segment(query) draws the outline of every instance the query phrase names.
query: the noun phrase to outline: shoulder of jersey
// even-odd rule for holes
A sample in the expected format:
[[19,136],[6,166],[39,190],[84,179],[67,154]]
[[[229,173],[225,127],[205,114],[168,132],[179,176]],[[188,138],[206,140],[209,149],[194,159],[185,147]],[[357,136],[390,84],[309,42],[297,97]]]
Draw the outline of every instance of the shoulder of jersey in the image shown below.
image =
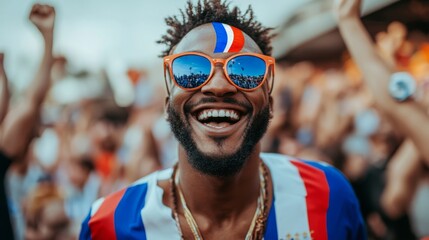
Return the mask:
[[149,175],[138,180],[129,186],[111,194],[105,197],[99,199],[93,203],[90,212],[90,217],[89,224],[93,225],[94,224],[105,221],[110,221],[110,219],[117,218],[117,215],[121,215],[121,211],[129,212],[130,211],[140,211],[144,206],[145,201],[148,190],[150,184],[156,184],[156,180],[161,176],[169,174],[169,170],[166,170],[154,173]]
[[281,169],[287,169],[282,166],[288,165],[294,168],[300,174],[298,175],[304,182],[308,182],[312,183],[311,178],[318,181],[313,183],[315,183],[315,187],[321,186],[321,183],[324,182],[329,186],[329,190],[331,193],[334,192],[346,190],[351,190],[350,184],[342,173],[338,169],[331,165],[325,162],[320,161],[308,160],[304,160],[280,154],[264,153],[260,156],[267,161],[268,161],[271,166],[278,170]]

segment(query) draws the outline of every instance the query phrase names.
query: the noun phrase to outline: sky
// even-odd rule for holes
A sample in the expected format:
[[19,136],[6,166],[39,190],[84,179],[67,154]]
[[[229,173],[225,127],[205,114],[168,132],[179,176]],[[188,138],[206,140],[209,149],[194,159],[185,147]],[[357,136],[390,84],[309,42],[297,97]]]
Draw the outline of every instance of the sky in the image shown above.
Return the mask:
[[[78,70],[87,70],[94,71],[112,66],[118,69],[129,67],[155,69],[162,73],[162,61],[158,56],[165,47],[155,43],[166,32],[165,17],[177,14],[179,9],[185,6],[186,0],[68,0],[43,0],[36,2],[52,4],[56,9],[56,16],[54,53],[64,55],[68,58],[71,67]],[[5,52],[5,66],[9,77],[16,85],[18,89],[27,85],[37,69],[42,52],[42,39],[36,28],[28,21],[28,14],[35,0],[0,0],[0,51]],[[257,20],[261,21],[263,25],[275,28],[283,24],[294,12],[297,8],[312,0],[305,0],[293,1],[289,0],[231,0],[231,5],[238,5],[243,11],[251,4],[254,10]]]
[[[114,61],[118,60],[125,61],[129,64],[150,64],[155,60],[164,47],[155,43],[165,31],[166,27],[163,18],[178,13],[178,9],[184,7],[186,0],[158,0],[154,1],[142,0],[127,0],[123,1],[115,0],[46,0],[42,3],[49,3],[56,7],[55,52],[66,55],[77,63],[74,64],[93,68],[97,68],[106,65],[106,61]],[[28,14],[32,5],[35,1],[0,0],[0,51],[4,51],[12,58],[24,58],[19,61],[32,61],[23,59],[41,54],[41,38],[36,30],[28,20]],[[250,0],[252,1],[232,1],[233,5],[237,4],[240,8],[245,9],[250,4],[254,7],[256,17],[266,25],[275,27],[283,22],[296,6],[306,1],[276,1],[272,0],[264,1]]]
[[[27,88],[37,70],[43,51],[43,42],[40,34],[27,18],[34,2],[50,4],[55,7],[56,15],[54,38],[54,54],[67,56],[69,68],[76,72],[84,70],[94,72],[105,69],[115,82],[111,82],[115,91],[122,92],[122,96],[129,96],[131,86],[124,84],[125,73],[127,68],[131,67],[139,69],[146,68],[155,73],[152,79],[161,80],[162,76],[162,60],[158,57],[165,47],[155,43],[166,32],[165,17],[178,14],[180,9],[186,5],[186,0],[94,0],[0,0],[0,52],[5,52],[5,67],[11,85],[17,92],[21,92]],[[250,4],[253,8],[257,19],[267,26],[276,27],[280,25],[292,14],[296,7],[311,0],[290,1],[270,0],[259,1],[255,0],[231,0],[231,5],[238,5],[244,12]],[[78,84],[72,80],[65,81],[55,86],[54,96],[67,97],[71,99],[77,99],[74,92],[95,91],[85,83],[86,88],[82,89],[82,82]]]

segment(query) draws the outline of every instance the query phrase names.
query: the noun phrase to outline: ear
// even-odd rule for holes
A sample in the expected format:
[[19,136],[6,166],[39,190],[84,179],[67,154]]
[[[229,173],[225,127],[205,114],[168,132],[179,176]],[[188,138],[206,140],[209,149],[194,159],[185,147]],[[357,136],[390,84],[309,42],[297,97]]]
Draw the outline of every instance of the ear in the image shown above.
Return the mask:
[[272,119],[274,115],[273,114],[273,100],[274,102],[272,95],[269,95],[269,114],[270,112],[269,118]]
[[275,66],[273,66],[275,65],[271,66],[271,71],[270,71],[268,76],[266,77],[270,77],[268,79],[269,95],[271,96],[274,86],[274,82],[275,70]]
[[164,108],[164,118],[167,119],[168,117],[168,113],[167,109],[168,109],[170,102],[169,104],[169,99],[168,95],[165,99]]
[[169,96],[166,96],[165,99],[164,107],[166,108],[169,103]]

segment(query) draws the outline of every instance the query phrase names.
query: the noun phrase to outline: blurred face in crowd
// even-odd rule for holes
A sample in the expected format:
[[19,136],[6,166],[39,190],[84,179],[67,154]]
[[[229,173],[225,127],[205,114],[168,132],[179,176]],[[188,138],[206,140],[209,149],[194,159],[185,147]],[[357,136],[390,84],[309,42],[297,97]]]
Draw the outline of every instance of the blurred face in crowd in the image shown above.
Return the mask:
[[79,189],[83,189],[88,179],[91,172],[91,171],[87,165],[93,160],[86,156],[73,156],[69,164],[67,169],[70,181],[75,187]]
[[59,200],[55,200],[48,203],[46,205],[41,211],[40,217],[36,219],[27,219],[27,227],[26,231],[25,238],[29,240],[56,240],[67,239],[68,235],[67,229],[69,222],[67,217],[64,212],[63,206],[63,202]]
[[91,131],[91,136],[95,146],[103,151],[112,152],[116,151],[117,148],[119,144],[119,141],[121,133],[122,132],[119,126],[116,126],[116,125],[106,121],[98,121],[93,124],[93,125],[90,131]]
[[[241,91],[228,81],[222,68],[223,64],[217,62],[212,76],[202,88],[190,91],[182,89],[170,81],[170,94],[167,104],[168,118],[173,132],[186,152],[188,159],[193,167],[209,175],[222,176],[233,174],[240,170],[248,156],[255,150],[255,146],[266,131],[270,116],[271,101],[268,84],[272,78],[269,73],[265,84],[253,91]],[[216,42],[216,34],[211,24],[205,24],[190,31],[174,49],[173,54],[188,52],[200,52],[212,58],[220,58],[225,59],[238,53],[212,53]],[[260,47],[250,38],[245,34],[245,44],[240,52],[261,53]],[[219,115],[221,111],[235,114],[237,118],[227,117],[200,117],[205,114],[209,116],[213,114]]]
[[52,193],[43,192],[44,190],[40,192],[35,194],[40,196],[32,199],[31,197],[31,202],[24,207],[25,219],[26,223],[25,236],[24,236],[26,240],[51,240],[70,239],[69,226],[69,220],[66,216],[62,199],[49,195]]

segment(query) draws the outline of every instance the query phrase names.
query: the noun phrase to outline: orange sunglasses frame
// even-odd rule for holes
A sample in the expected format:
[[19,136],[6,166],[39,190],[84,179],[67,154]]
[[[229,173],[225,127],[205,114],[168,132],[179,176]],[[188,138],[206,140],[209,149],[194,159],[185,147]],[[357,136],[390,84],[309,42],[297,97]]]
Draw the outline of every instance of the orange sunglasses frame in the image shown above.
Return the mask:
[[[215,65],[219,63],[223,64],[223,71],[226,78],[233,86],[240,90],[249,92],[254,91],[262,86],[265,82],[267,78],[267,74],[271,66],[272,78],[274,80],[275,64],[275,60],[273,57],[261,54],[253,53],[239,53],[225,59],[221,58],[213,58],[205,54],[198,52],[185,52],[177,54],[169,55],[164,57],[164,77],[167,89],[168,95],[170,95],[169,89],[166,76],[167,68],[170,76],[176,86],[186,91],[193,91],[197,90],[201,88],[209,82],[213,75],[215,69]],[[207,59],[211,62],[211,69],[208,78],[204,83],[197,87],[193,88],[185,88],[179,85],[174,77],[172,68],[172,64],[175,59],[182,56],[186,56],[187,55],[196,55],[201,56]],[[265,62],[266,67],[264,77],[260,85],[255,88],[250,89],[242,88],[237,85],[233,82],[229,76],[226,68],[227,64],[230,60],[240,56],[253,56],[257,57],[261,59]],[[273,88],[273,82],[269,91],[270,95]]]

